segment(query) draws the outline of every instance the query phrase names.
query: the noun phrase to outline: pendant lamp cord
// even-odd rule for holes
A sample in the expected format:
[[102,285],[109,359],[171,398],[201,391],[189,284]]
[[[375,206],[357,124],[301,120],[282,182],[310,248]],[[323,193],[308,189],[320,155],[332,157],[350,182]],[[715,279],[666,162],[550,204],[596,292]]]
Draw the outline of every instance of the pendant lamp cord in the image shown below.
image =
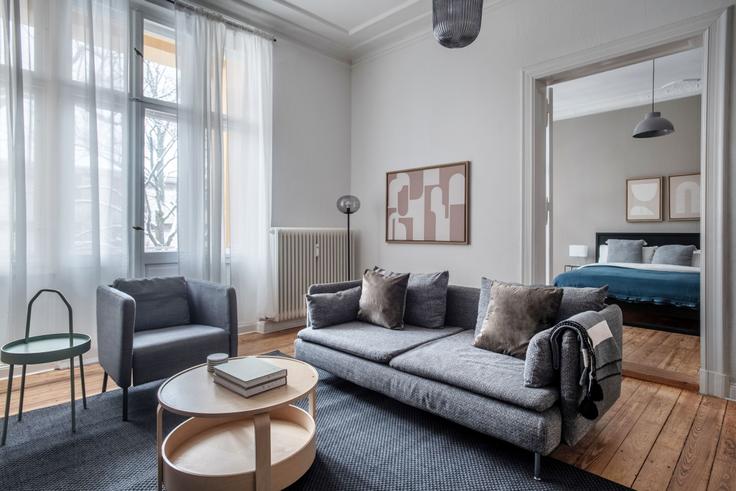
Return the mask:
[[652,62],[653,63],[652,70],[652,108],[651,112],[654,112],[654,96],[655,88],[654,90],[655,84],[655,59],[653,59]]

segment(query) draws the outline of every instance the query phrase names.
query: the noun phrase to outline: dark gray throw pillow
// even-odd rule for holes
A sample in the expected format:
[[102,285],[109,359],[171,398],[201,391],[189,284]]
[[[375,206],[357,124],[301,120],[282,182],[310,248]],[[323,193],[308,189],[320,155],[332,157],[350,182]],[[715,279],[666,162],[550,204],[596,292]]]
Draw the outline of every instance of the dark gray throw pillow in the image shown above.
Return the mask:
[[685,266],[692,266],[692,262],[693,254],[697,248],[693,245],[665,245],[657,248],[652,259],[652,264],[665,264]]
[[608,247],[607,258],[607,263],[642,263],[643,259],[643,247],[647,243],[643,240],[609,239],[607,242]]
[[385,276],[377,272],[366,270],[363,275],[361,296],[359,302],[358,320],[370,323],[391,329],[402,329],[409,274],[390,276]]
[[589,311],[599,311],[607,307],[605,302],[608,292],[608,285],[599,288],[591,287],[585,287],[581,288],[573,287],[563,287],[563,295],[560,307],[555,322],[557,323],[567,319],[579,313]]
[[361,294],[361,287],[358,286],[353,288],[332,293],[310,294],[305,295],[309,319],[309,323],[312,328],[317,329],[356,320],[359,307],[359,302]]
[[135,331],[190,324],[190,316],[186,280],[182,277],[157,277],[142,279],[116,279],[112,287],[133,297],[136,303]]
[[[439,328],[444,327],[445,323],[447,292],[449,280],[449,271],[433,273],[410,273],[407,289],[404,322],[410,325],[431,328]],[[388,271],[378,267],[374,267],[374,271],[387,276],[396,276],[402,274]]]
[[475,337],[473,345],[477,347],[523,359],[530,341],[536,333],[552,326],[556,317],[562,300],[563,292],[562,288],[548,287],[531,287],[494,282],[491,291],[492,303],[485,319],[480,333]]

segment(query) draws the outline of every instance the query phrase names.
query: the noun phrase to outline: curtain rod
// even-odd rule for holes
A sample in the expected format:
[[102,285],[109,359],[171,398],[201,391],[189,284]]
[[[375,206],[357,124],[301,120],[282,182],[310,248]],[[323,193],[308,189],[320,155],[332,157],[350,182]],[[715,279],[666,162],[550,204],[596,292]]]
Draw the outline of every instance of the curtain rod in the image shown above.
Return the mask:
[[244,23],[238,20],[223,14],[222,13],[204,6],[194,4],[180,0],[165,0],[175,7],[180,7],[215,18],[230,26],[247,31],[259,36],[270,40],[276,42],[277,40],[273,34]]

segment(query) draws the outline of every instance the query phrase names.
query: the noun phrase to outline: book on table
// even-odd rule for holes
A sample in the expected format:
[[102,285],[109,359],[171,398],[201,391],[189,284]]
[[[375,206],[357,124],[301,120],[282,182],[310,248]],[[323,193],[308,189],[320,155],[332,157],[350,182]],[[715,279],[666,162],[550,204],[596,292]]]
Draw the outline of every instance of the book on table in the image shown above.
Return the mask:
[[214,382],[219,385],[246,398],[251,397],[275,388],[286,385],[286,377],[275,379],[247,389],[220,376],[215,375]]

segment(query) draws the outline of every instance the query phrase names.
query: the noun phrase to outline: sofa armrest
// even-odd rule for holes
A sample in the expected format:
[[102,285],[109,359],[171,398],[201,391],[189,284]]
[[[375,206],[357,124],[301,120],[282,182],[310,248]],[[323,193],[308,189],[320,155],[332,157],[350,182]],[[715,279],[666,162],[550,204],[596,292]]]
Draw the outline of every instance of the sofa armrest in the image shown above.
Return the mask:
[[[579,415],[578,406],[582,399],[582,389],[579,384],[583,365],[580,350],[580,345],[576,335],[570,331],[563,334],[560,356],[560,399],[563,429],[563,441],[569,445],[574,445],[582,438],[598,419],[604,415],[613,405],[620,395],[622,375],[606,378],[600,384],[606,397],[601,401],[596,403],[599,413],[597,420],[588,420]],[[623,321],[621,309],[616,305],[610,305],[599,312],[607,321],[612,334],[620,349],[623,350]]]
[[316,284],[310,286],[308,290],[308,294],[333,293],[340,291],[349,289],[358,286],[362,286],[362,280],[351,280],[353,281],[336,282],[332,283]]
[[238,327],[236,291],[233,287],[211,282],[198,280],[187,280],[187,287],[190,312],[190,323],[195,324],[202,324],[222,328],[229,332],[230,342],[230,356],[237,356],[238,341],[237,343]]
[[135,327],[135,317],[136,307],[135,300],[130,296],[109,286],[99,286],[97,290],[96,303],[98,356],[100,364],[117,385],[124,388],[131,386],[131,377],[133,342]]

